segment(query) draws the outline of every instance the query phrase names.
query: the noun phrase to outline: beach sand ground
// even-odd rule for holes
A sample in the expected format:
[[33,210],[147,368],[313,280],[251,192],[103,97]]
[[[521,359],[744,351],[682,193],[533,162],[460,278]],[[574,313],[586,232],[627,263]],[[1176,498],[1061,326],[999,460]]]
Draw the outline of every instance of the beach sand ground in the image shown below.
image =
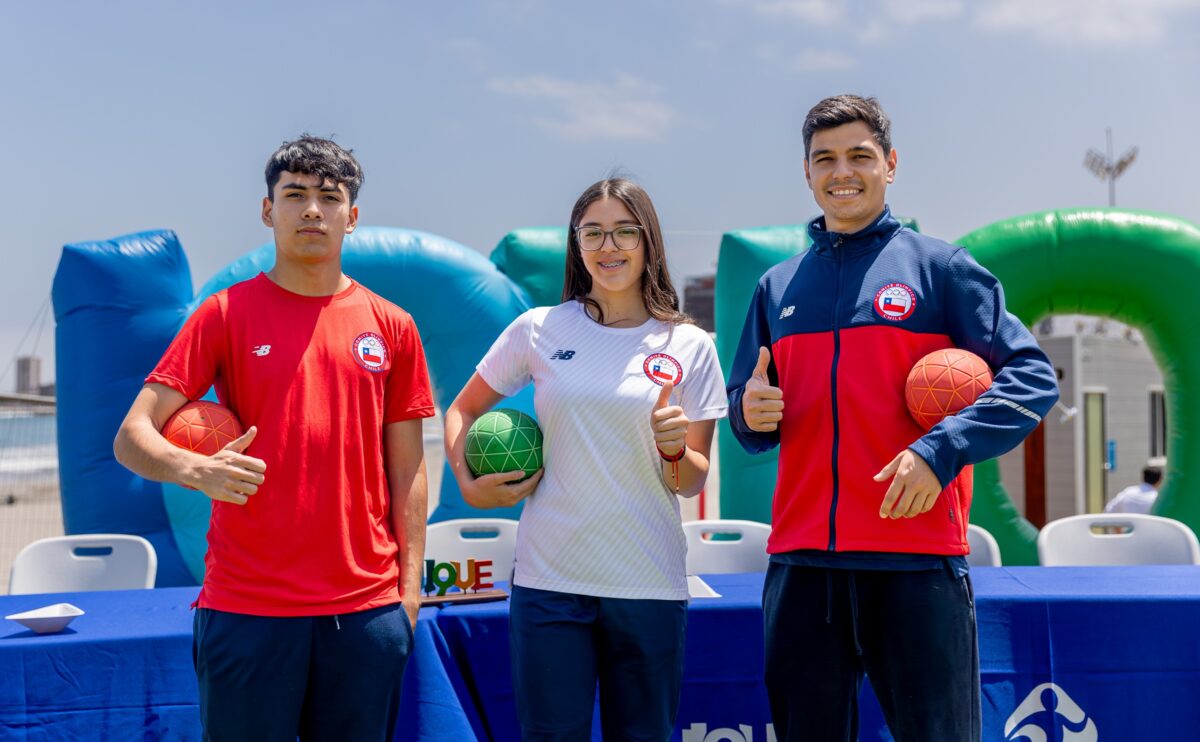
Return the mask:
[[0,482],[0,594],[7,594],[12,562],[22,548],[37,539],[64,535],[64,528],[58,483],[41,481],[35,484]]

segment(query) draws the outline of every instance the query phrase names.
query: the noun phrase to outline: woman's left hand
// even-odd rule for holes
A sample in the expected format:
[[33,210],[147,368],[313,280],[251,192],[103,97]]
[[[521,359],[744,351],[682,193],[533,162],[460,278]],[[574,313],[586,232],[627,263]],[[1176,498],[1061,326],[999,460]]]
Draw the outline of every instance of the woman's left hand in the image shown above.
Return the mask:
[[674,387],[673,382],[667,382],[663,385],[650,417],[651,426],[656,445],[661,453],[666,456],[673,456],[684,448],[688,427],[690,422],[681,406],[669,404]]

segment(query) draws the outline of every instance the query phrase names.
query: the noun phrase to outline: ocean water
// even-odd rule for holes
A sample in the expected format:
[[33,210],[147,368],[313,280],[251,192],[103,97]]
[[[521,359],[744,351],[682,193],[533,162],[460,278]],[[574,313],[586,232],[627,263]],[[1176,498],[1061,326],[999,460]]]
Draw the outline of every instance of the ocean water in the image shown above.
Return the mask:
[[34,415],[27,411],[0,408],[0,596],[7,593],[11,565],[20,549],[36,540],[64,534],[63,519],[60,502],[56,438],[56,419],[54,415]]
[[26,412],[9,411],[0,409],[0,483],[53,482],[57,480],[56,419],[54,415],[33,415]]

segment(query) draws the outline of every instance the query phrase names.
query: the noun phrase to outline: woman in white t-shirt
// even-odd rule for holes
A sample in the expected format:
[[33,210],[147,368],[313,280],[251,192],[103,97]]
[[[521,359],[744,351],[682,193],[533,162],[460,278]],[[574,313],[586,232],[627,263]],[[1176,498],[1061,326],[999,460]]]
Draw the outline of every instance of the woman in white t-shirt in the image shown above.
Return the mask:
[[[571,213],[562,305],[532,309],[519,317],[499,336],[445,416],[446,452],[466,502],[481,508],[508,506],[525,499],[517,541],[510,618],[514,689],[524,739],[589,739],[596,686],[600,689],[601,720],[605,738],[666,740],[674,729],[683,669],[687,590],[685,567],[686,549],[676,494],[692,497],[704,487],[715,420],[726,415],[724,382],[711,338],[679,311],[679,301],[668,274],[658,217],[644,189],[625,179],[605,179],[586,189]],[[471,478],[464,456],[465,431],[480,415],[533,382],[534,405],[544,436],[544,469],[521,483],[522,471]]]

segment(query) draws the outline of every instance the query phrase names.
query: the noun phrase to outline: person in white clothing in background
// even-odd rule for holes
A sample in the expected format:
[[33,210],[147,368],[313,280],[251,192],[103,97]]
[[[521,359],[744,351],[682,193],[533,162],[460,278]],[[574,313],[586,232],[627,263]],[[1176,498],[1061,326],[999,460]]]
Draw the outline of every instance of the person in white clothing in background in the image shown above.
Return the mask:
[[[627,179],[611,178],[593,184],[580,196],[571,214],[562,305],[526,311],[500,335],[444,418],[447,456],[466,501],[477,507],[508,506],[525,499],[517,540],[510,615],[513,685],[524,740],[589,740],[597,684],[604,739],[664,740],[673,732],[682,678],[687,597],[686,547],[676,495],[694,496],[704,487],[715,420],[726,415],[724,382],[712,339],[679,310],[679,300],[668,273],[658,218],[647,192]],[[532,382],[536,414],[544,434],[544,469],[522,483],[520,471],[472,478],[464,459],[465,432],[479,416]]]
[[1161,466],[1152,464],[1143,468],[1141,483],[1129,486],[1120,491],[1115,497],[1106,504],[1105,513],[1133,513],[1148,514],[1157,498],[1161,485],[1163,470]]

